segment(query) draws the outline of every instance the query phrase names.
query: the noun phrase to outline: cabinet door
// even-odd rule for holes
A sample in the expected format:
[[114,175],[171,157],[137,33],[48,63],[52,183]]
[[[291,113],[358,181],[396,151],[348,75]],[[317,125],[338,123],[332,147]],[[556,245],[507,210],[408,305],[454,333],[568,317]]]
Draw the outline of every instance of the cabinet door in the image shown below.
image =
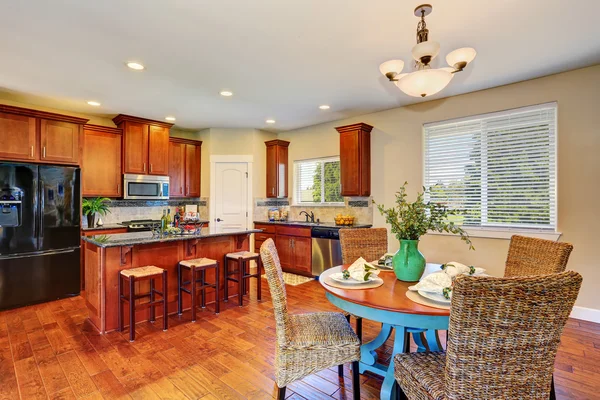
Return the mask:
[[169,185],[169,195],[172,197],[184,197],[185,173],[185,144],[174,142],[169,142],[168,160],[169,160],[169,173],[170,180]]
[[79,139],[81,125],[72,123],[42,119],[40,121],[40,139],[41,155],[40,160],[45,161],[49,161],[72,164],[78,164],[79,160]]
[[116,197],[122,196],[121,187],[121,145],[122,139],[121,135],[111,133],[88,130],[84,130],[84,142],[82,166],[82,191],[83,196],[93,196]]
[[341,196],[357,196],[361,195],[360,190],[360,178],[359,137],[357,132],[345,132],[340,134],[340,167],[341,171],[340,175],[341,183]]
[[292,241],[293,237],[281,235],[277,235],[275,239],[275,244],[279,257],[282,268],[286,269],[290,269],[294,268],[293,261],[293,256]]
[[294,256],[293,265],[294,263],[293,269],[300,270],[306,272],[312,272],[312,245],[311,238],[301,237],[293,237],[293,248]]
[[11,160],[36,160],[36,154],[35,147],[36,143],[36,119],[32,117],[23,116],[5,113],[0,113],[0,159]]
[[185,162],[185,186],[186,184],[185,192],[187,197],[200,197],[200,177],[201,147],[187,143],[185,146],[186,151]]
[[148,153],[149,173],[153,175],[168,175],[169,168],[168,163],[168,151],[164,151],[168,148],[169,142],[169,129],[165,127],[150,125],[149,128],[149,148]]
[[266,198],[276,198],[278,193],[277,188],[278,167],[277,156],[277,146],[267,146],[266,151]]
[[148,150],[148,125],[141,123],[126,121],[123,135],[124,168],[124,173],[137,174],[147,174]]
[[288,198],[288,187],[287,183],[288,175],[288,148],[281,146],[277,146],[277,182],[276,186],[277,188],[276,192],[278,198]]

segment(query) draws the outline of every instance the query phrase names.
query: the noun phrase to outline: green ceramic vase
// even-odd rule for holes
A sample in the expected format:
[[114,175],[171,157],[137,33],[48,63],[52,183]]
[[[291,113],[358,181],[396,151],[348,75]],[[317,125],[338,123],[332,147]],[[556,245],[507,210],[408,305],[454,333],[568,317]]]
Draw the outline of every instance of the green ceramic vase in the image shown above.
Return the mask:
[[415,282],[420,279],[425,269],[426,261],[422,253],[418,249],[419,240],[400,240],[400,247],[393,257],[393,269],[398,280],[409,282]]

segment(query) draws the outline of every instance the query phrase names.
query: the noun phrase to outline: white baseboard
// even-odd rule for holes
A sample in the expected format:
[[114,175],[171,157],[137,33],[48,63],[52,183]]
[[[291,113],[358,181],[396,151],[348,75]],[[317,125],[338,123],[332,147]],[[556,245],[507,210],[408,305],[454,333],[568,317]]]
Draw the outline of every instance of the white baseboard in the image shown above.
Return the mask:
[[591,322],[600,323],[600,310],[583,307],[575,306],[571,312],[570,317],[573,318],[587,321]]

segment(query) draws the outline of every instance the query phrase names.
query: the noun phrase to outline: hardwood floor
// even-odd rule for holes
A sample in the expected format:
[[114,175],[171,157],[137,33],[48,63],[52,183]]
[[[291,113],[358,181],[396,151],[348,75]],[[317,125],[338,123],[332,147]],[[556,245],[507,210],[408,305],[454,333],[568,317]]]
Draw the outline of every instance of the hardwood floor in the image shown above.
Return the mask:
[[[276,397],[273,371],[275,332],[268,285],[263,280],[263,301],[259,304],[252,294],[249,304],[240,309],[235,300],[222,304],[221,314],[215,317],[210,304],[207,311],[199,312],[197,323],[191,323],[189,310],[181,318],[170,316],[168,332],[162,332],[162,321],[137,324],[137,342],[128,343],[128,332],[99,335],[86,320],[87,312],[83,298],[77,297],[0,313],[0,399],[71,399],[75,398],[96,399],[132,398],[137,399],[268,399]],[[600,325],[571,319],[566,327],[556,362],[555,378],[558,399],[586,399],[599,398],[600,388]],[[287,399],[351,399],[351,375],[347,365],[344,379],[340,383],[336,368],[325,370],[288,386]],[[332,309],[317,281],[294,287],[288,285],[289,307],[293,313]],[[372,375],[361,375],[361,398],[377,400],[382,380]],[[379,325],[365,320],[364,335],[367,340],[375,336]],[[392,343],[386,343],[379,358],[390,360]],[[253,279],[251,293],[256,292]]]

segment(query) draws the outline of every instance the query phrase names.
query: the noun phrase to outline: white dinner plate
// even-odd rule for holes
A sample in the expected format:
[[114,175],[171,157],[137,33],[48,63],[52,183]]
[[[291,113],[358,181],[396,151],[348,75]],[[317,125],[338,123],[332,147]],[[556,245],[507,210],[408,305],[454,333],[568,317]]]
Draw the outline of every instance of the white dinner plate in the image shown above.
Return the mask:
[[432,300],[443,304],[447,304],[447,305],[451,304],[451,299],[446,299],[442,294],[427,292],[420,290],[418,290],[419,295],[430,300]]
[[329,275],[331,279],[337,282],[345,284],[356,285],[365,284],[377,279],[377,277],[372,276],[366,281],[360,281],[355,279],[351,277],[347,279],[344,279],[343,274],[343,272],[339,272]]

